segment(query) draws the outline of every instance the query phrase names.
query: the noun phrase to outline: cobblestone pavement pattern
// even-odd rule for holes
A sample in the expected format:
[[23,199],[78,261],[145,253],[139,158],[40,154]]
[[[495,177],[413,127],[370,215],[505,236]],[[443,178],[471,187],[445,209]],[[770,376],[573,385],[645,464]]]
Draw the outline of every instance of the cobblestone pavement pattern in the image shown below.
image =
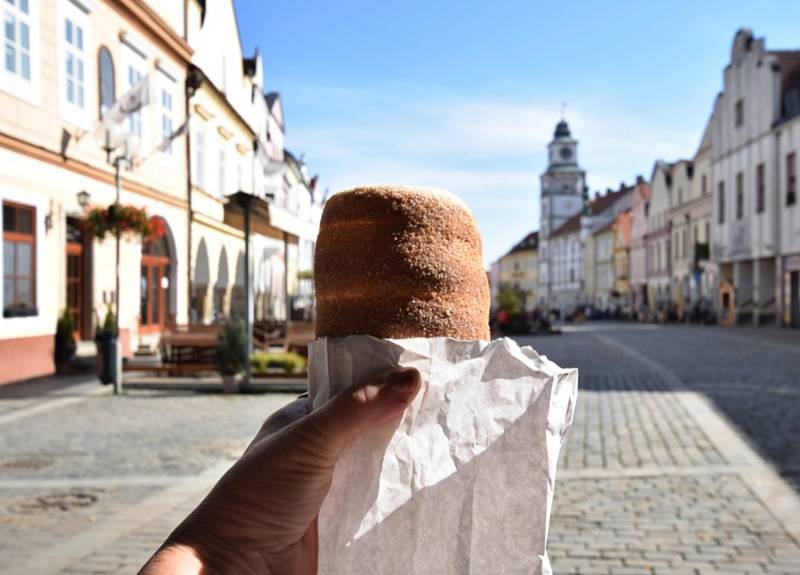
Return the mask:
[[[554,337],[520,338],[562,365],[579,367],[581,387],[575,422],[562,452],[548,548],[556,574],[800,573],[799,529],[790,512],[800,509],[796,492],[769,470],[773,467],[791,481],[800,475],[800,452],[795,446],[800,434],[800,384],[792,374],[800,353],[800,334],[767,330],[703,328],[664,328],[595,324]],[[93,396],[24,417],[18,414],[37,407],[29,398],[6,399],[0,394],[0,573],[134,573],[165,536],[196,503],[269,414],[293,397],[289,395],[238,396],[135,394],[122,398]],[[755,464],[741,457],[741,451],[754,452]],[[790,495],[776,503],[774,491]],[[15,413],[13,421],[3,421],[4,413]]]

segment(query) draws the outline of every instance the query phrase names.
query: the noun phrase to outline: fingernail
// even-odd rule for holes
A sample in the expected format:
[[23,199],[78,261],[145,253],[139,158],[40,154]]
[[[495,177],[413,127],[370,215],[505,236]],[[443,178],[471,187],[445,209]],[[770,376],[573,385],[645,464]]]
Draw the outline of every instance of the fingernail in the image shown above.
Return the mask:
[[411,391],[416,386],[419,375],[418,371],[413,368],[400,368],[389,373],[386,381],[387,385],[393,393],[400,395],[404,395]]

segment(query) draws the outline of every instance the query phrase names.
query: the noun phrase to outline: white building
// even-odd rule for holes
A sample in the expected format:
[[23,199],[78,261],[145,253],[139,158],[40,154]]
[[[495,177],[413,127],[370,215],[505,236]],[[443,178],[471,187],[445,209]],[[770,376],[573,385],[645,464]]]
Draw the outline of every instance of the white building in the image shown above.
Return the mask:
[[578,142],[572,138],[568,125],[563,119],[557,124],[553,139],[548,146],[548,169],[540,176],[540,210],[539,263],[539,301],[546,307],[558,307],[556,284],[562,286],[569,285],[571,291],[579,290],[582,270],[577,267],[579,263],[579,238],[568,239],[563,229],[556,245],[551,245],[551,236],[582,210],[585,185],[585,173],[578,164],[577,149]]
[[724,71],[724,86],[715,103],[711,120],[713,201],[712,258],[719,264],[721,281],[734,287],[732,303],[728,291],[723,294],[722,308],[732,307],[736,322],[761,324],[774,322],[784,316],[779,309],[785,299],[790,309],[793,273],[800,263],[782,254],[798,247],[791,235],[798,227],[796,182],[797,160],[797,123],[786,121],[799,112],[800,51],[768,51],[764,38],[755,38],[750,30],[742,29],[735,34],[730,62]]
[[671,290],[678,317],[682,318],[691,313],[695,305],[702,302],[712,306],[716,297],[717,274],[715,265],[709,259],[709,241],[711,230],[711,150],[710,131],[706,129],[699,148],[693,160],[676,162],[672,170],[672,200],[670,222],[672,252],[671,273]]
[[660,160],[655,163],[650,181],[651,195],[649,202],[647,222],[647,233],[645,242],[647,253],[647,282],[649,309],[651,315],[667,311],[672,303],[671,268],[672,247],[671,238],[671,192],[674,165]]
[[[784,206],[780,212],[780,240],[781,250],[780,267],[779,304],[783,326],[800,327],[800,208],[797,201],[798,187],[798,175],[800,151],[800,106],[793,109],[793,118],[776,126],[776,132],[782,156],[779,166],[779,177],[778,196]],[[794,101],[800,104],[797,87],[794,87]]]
[[[182,3],[133,2],[126,8],[114,2],[33,1],[3,1],[4,57],[0,70],[0,198],[3,234],[3,312],[0,317],[0,384],[53,372],[53,338],[58,317],[67,309],[75,317],[79,353],[94,353],[94,332],[116,302],[123,353],[128,356],[143,339],[151,338],[165,322],[186,322],[188,284],[187,185],[186,137],[176,137],[163,151],[158,145],[186,120],[184,88],[192,51],[188,44]],[[138,145],[136,168],[122,171],[120,203],[146,209],[149,216],[160,219],[166,235],[143,244],[137,237],[124,237],[121,243],[119,300],[115,302],[115,241],[100,241],[88,232],[87,209],[92,206],[104,208],[115,202],[114,172],[98,138],[98,121],[122,94],[146,76],[153,96],[148,105],[124,119],[121,127]]]

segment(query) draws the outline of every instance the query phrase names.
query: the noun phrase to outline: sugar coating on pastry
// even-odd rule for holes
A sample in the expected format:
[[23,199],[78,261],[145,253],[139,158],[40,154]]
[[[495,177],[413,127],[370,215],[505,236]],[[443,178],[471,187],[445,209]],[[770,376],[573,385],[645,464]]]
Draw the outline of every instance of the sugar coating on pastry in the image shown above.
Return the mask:
[[482,245],[476,224],[467,207],[455,196],[439,189],[390,186],[357,187],[331,196],[324,207],[316,247],[314,273],[317,303],[316,314],[316,333],[318,337],[338,337],[350,335],[370,335],[381,338],[448,337],[464,340],[489,340],[489,295],[488,280],[483,266]]

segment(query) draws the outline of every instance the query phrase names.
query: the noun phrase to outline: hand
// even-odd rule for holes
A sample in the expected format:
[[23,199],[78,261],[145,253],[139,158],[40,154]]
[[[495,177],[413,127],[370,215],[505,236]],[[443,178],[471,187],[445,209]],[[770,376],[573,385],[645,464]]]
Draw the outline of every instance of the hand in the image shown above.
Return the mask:
[[420,387],[419,373],[414,369],[398,369],[368,379],[344,390],[311,414],[308,400],[297,400],[271,416],[242,456],[220,480],[205,499],[173,533],[140,573],[144,575],[205,573],[316,574],[317,543],[315,519],[328,492],[335,464],[343,448],[362,432],[398,417],[413,400]]

